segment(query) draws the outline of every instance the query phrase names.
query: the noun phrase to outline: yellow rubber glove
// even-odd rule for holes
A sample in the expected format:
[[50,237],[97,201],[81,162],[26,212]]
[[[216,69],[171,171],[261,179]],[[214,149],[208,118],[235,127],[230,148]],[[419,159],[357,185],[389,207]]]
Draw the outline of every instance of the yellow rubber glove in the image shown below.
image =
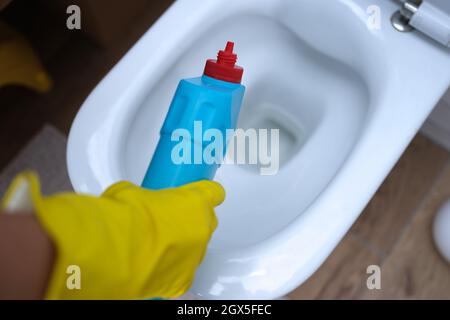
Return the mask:
[[[127,182],[120,182],[111,186],[99,197],[70,193],[58,194],[47,198],[41,195],[38,177],[30,171],[16,177],[6,194],[2,204],[3,209],[11,211],[34,209],[41,224],[53,240],[57,251],[57,256],[45,298],[52,299],[131,299],[155,297],[171,298],[179,296],[186,292],[192,283],[196,269],[204,256],[208,242],[217,224],[213,208],[222,202],[225,194],[223,188],[217,183],[209,181],[201,181],[177,188],[155,191],[146,190]],[[81,289],[68,289],[66,284],[68,277],[67,268],[72,265],[79,266],[81,273]]]
[[7,85],[21,85],[42,93],[48,92],[51,88],[52,84],[51,78],[42,65],[30,44],[25,38],[6,23],[0,20],[0,87]]

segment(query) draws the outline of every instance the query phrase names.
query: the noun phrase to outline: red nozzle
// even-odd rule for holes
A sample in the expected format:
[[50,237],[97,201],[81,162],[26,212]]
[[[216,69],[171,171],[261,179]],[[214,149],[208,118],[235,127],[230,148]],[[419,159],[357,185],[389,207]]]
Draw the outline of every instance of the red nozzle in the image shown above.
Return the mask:
[[237,55],[233,52],[234,42],[228,41],[224,50],[220,50],[217,56],[217,60],[209,59],[206,63],[204,71],[204,75],[220,80],[235,83],[241,83],[243,72],[243,68],[239,66],[235,65],[237,59]]

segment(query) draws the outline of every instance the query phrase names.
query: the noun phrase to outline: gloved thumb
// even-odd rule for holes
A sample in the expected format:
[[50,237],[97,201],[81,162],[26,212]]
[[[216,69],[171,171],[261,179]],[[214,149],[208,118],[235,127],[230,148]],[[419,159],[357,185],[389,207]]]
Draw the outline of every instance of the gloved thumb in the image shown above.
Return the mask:
[[219,183],[212,181],[206,180],[202,180],[185,185],[179,188],[189,191],[192,191],[197,193],[211,204],[211,206],[215,207],[219,205],[224,201],[225,197],[225,191],[223,187]]

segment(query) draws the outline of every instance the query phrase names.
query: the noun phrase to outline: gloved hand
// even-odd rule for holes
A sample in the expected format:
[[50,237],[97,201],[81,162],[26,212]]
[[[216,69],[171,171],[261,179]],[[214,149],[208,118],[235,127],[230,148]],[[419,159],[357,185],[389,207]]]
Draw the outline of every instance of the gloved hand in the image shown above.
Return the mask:
[[[47,299],[129,299],[157,297],[171,298],[179,296],[186,292],[192,283],[196,269],[204,256],[208,242],[217,224],[213,208],[224,200],[224,190],[218,183],[207,181],[197,182],[177,188],[154,191],[146,190],[127,182],[120,182],[111,186],[99,197],[70,193],[66,193],[45,197],[41,195],[39,182],[35,173],[27,172],[16,177],[6,194],[2,204],[3,209],[12,211],[31,209],[37,214],[38,219],[55,244],[57,255],[46,295]],[[66,272],[69,265],[78,265],[81,272],[81,290],[69,290],[65,284],[69,276]]]

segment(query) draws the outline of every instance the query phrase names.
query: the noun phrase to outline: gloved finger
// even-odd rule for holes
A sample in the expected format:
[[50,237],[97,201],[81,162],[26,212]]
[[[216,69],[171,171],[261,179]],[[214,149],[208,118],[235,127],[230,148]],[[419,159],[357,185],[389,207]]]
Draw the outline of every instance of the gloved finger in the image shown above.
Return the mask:
[[212,181],[206,180],[202,180],[185,185],[179,188],[186,190],[190,190],[200,194],[200,195],[206,199],[211,206],[215,207],[219,205],[224,201],[225,197],[225,191],[223,187],[219,183]]
[[111,197],[114,196],[117,192],[121,192],[126,189],[134,189],[138,187],[132,183],[128,181],[119,181],[109,186],[102,194],[102,196],[109,197],[107,196]]
[[4,211],[13,212],[19,211],[26,212],[30,212],[34,209],[34,205],[37,200],[32,198],[40,198],[40,186],[39,179],[37,173],[30,171],[24,171],[16,176],[11,183],[1,201],[0,205],[0,209]]

